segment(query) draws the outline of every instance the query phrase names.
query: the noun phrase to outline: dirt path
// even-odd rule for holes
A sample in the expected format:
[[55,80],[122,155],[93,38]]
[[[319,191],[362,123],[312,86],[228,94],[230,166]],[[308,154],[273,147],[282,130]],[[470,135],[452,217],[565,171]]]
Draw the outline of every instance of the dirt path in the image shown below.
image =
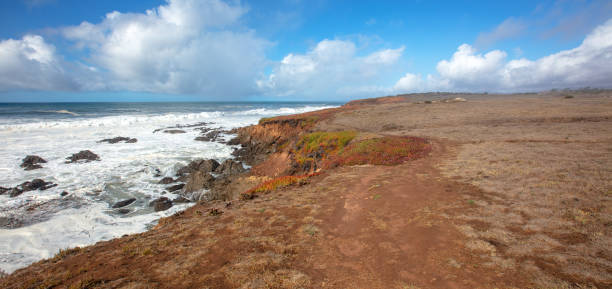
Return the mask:
[[445,145],[437,143],[431,157],[394,167],[378,166],[344,167],[314,186],[322,197],[320,210],[315,222],[320,230],[319,237],[311,256],[304,256],[306,272],[320,282],[312,284],[321,288],[492,288],[501,285],[505,286],[518,283],[512,275],[490,268],[480,266],[480,261],[464,250],[465,237],[458,232],[452,220],[448,219],[446,213],[460,201],[460,190],[473,189],[442,178],[434,165],[449,154]]

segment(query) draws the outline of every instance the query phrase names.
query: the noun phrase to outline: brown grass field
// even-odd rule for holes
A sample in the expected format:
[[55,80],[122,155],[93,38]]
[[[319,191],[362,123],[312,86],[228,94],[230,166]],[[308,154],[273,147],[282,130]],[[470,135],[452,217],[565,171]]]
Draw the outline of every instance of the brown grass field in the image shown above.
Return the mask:
[[[236,181],[232,203],[217,201],[198,204],[182,213],[160,220],[159,225],[150,231],[63,252],[51,259],[41,261],[0,280],[0,288],[450,288],[612,288],[612,91],[597,92],[572,92],[572,99],[565,93],[511,95],[449,95],[427,94],[363,100],[324,112],[324,116],[308,123],[305,133],[322,132],[356,132],[340,149],[326,133],[325,142],[339,157],[360,151],[358,143],[375,144],[382,139],[427,140],[427,153],[387,165],[341,163],[295,181],[278,175],[292,158],[288,143],[269,158],[265,168],[258,169]],[[240,193],[259,185],[266,184],[255,199],[239,199]],[[314,150],[312,142],[306,149],[302,141],[300,160],[305,160]],[[390,153],[407,151],[385,147],[379,152]],[[370,156],[360,154],[358,160],[368,160]],[[457,97],[467,100],[442,101]]]

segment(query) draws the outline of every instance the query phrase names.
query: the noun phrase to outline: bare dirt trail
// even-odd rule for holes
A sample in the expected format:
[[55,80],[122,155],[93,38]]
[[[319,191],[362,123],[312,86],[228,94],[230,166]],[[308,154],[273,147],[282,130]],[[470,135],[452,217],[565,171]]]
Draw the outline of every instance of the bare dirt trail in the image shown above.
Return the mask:
[[437,142],[431,156],[398,166],[363,166],[343,168],[314,186],[321,189],[320,213],[316,218],[320,231],[314,254],[305,259],[311,266],[305,271],[320,283],[314,283],[316,288],[492,288],[498,286],[520,285],[520,281],[513,279],[512,273],[506,274],[502,271],[479,266],[481,262],[463,249],[465,239],[445,213],[460,201],[460,190],[473,189],[443,178],[435,167],[436,163],[449,155],[446,146]]

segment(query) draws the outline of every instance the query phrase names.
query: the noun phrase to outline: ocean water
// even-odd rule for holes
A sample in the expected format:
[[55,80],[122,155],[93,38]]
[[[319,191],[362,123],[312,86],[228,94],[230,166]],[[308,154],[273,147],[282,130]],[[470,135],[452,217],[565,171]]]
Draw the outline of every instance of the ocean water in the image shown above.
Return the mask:
[[[88,103],[0,104],[0,187],[13,187],[23,182],[38,178],[58,184],[58,186],[44,191],[30,191],[11,199],[7,194],[0,195],[0,219],[22,222],[22,227],[0,226],[0,269],[8,273],[44,258],[51,257],[61,249],[86,245],[132,233],[143,232],[160,218],[184,209],[192,204],[176,204],[167,211],[155,212],[147,205],[150,201],[163,195],[173,200],[178,195],[165,193],[166,186],[157,183],[163,176],[173,176],[179,168],[198,158],[214,158],[220,162],[231,157],[232,147],[222,143],[194,141],[200,132],[193,128],[182,128],[188,133],[180,134],[154,133],[155,129],[206,122],[208,127],[228,129],[254,124],[263,117],[298,113],[337,106],[337,103]],[[99,155],[100,161],[65,164],[65,158],[82,150],[90,150]],[[25,155],[37,155],[47,160],[42,169],[26,171],[19,167]],[[118,136],[137,138],[137,143],[99,144],[99,140]],[[111,207],[115,202],[129,198],[137,198],[135,202],[126,207],[130,212],[124,215]],[[66,196],[59,195],[64,191],[70,193]],[[232,135],[223,135],[227,141]]]

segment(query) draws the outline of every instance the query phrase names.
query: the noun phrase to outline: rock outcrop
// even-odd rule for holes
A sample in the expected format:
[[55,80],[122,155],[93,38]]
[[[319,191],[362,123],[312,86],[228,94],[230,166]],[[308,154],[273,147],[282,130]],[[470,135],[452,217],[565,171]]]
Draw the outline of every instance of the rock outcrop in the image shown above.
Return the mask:
[[176,175],[180,177],[190,174],[196,171],[204,172],[206,173],[210,173],[216,170],[220,165],[216,160],[212,159],[205,160],[201,159],[193,161],[186,166],[182,168],[177,171]]
[[154,208],[155,212],[167,210],[173,206],[173,202],[169,199],[166,197],[161,197],[149,203],[149,206]]
[[0,194],[8,193],[10,197],[15,197],[20,195],[25,192],[36,190],[45,190],[54,187],[58,185],[51,182],[47,182],[41,179],[33,179],[35,180],[25,182],[13,188],[6,188],[0,187]]
[[100,160],[99,156],[89,150],[84,150],[70,156],[70,157],[65,158],[67,159],[66,163],[72,163],[80,161],[89,162],[89,161]]
[[47,161],[40,157],[36,155],[28,155],[22,160],[22,164],[19,166],[25,169],[23,170],[32,170],[41,168],[43,167],[39,164],[42,163],[46,163]]

